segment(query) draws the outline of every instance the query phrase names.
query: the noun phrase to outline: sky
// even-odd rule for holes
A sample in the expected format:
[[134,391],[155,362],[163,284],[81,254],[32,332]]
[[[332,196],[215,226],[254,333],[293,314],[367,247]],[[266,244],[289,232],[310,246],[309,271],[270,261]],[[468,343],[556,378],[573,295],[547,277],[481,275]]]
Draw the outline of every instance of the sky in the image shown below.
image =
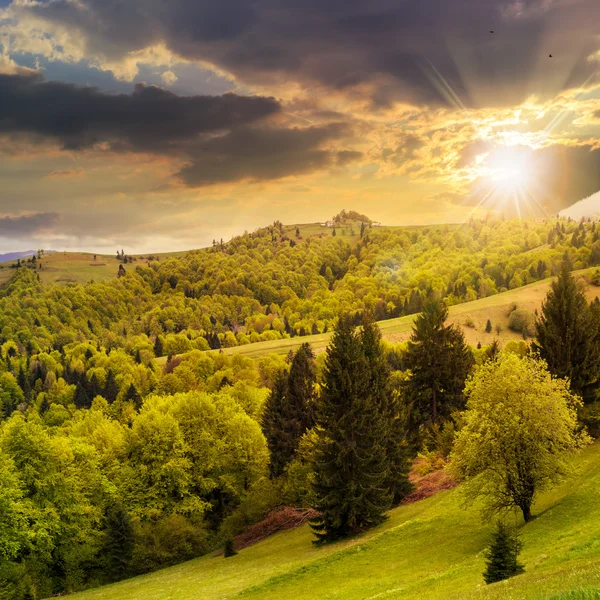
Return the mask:
[[30,249],[147,252],[195,248],[279,220],[289,224],[327,220],[343,208],[357,210],[385,224],[405,225],[458,222],[490,212],[521,217],[554,215],[581,201],[578,212],[600,213],[600,2],[596,0],[261,0],[11,0],[0,0],[0,252]]

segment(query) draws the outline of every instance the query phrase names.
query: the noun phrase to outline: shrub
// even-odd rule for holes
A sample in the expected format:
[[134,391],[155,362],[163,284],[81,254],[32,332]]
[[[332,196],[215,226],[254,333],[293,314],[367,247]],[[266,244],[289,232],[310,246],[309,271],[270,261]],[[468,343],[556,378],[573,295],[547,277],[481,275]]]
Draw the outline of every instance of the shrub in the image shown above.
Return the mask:
[[238,553],[237,552],[234,547],[234,540],[230,538],[225,541],[224,548],[224,557],[226,558],[234,556]]
[[513,331],[521,333],[525,337],[527,337],[535,335],[535,319],[534,314],[525,309],[517,309],[512,311],[509,318],[509,328]]
[[504,580],[524,572],[524,567],[518,561],[518,555],[521,549],[522,545],[516,534],[510,530],[507,526],[502,523],[498,523],[497,530],[493,533],[491,543],[486,553],[486,569],[484,573],[484,581],[488,584]]

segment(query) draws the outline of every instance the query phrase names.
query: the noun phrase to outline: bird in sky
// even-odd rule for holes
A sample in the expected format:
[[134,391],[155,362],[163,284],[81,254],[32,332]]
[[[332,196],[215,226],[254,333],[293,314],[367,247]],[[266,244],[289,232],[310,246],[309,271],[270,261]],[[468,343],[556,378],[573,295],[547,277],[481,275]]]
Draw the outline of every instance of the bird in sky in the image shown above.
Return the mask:
[[494,31],[492,30],[489,31],[490,34],[494,34]]
[[550,53],[549,58],[553,58],[553,55],[551,54]]

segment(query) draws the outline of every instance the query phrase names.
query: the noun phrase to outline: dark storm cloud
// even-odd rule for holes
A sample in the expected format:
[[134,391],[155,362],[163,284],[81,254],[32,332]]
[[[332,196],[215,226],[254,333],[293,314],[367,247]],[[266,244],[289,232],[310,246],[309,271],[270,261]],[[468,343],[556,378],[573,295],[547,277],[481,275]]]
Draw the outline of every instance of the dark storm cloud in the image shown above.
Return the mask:
[[233,94],[217,96],[199,96],[181,97],[160,88],[138,84],[131,95],[105,93],[95,88],[43,80],[39,74],[0,75],[0,133],[26,133],[56,140],[66,149],[88,148],[101,142],[107,142],[115,149],[155,152],[166,152],[170,146],[194,139],[199,135],[248,124],[278,112],[281,108],[275,99],[263,97],[244,97]]
[[339,123],[329,125],[298,129],[263,128],[251,127],[241,128],[226,135],[209,139],[190,149],[190,163],[180,171],[179,176],[186,185],[196,187],[241,180],[258,181],[276,179],[286,176],[295,175],[331,167],[337,160],[338,164],[345,164],[359,159],[363,155],[350,151],[337,153],[321,146],[328,142],[343,137],[347,132],[347,127]]
[[17,238],[35,234],[41,231],[49,229],[56,225],[60,219],[60,215],[56,213],[34,213],[36,214],[23,215],[14,217],[8,216],[0,217],[0,237],[4,237]]
[[[56,0],[30,4],[17,10],[23,15],[33,12],[37,18],[67,27],[76,36],[81,34],[86,41],[86,56],[115,60],[132,51],[163,43],[177,54],[188,59],[209,61],[247,82],[278,81],[314,81],[341,90],[372,83],[371,98],[375,104],[384,105],[396,100],[433,104],[445,102],[433,65],[461,97],[471,105],[496,105],[520,102],[531,93],[554,95],[562,86],[579,84],[596,68],[586,57],[597,49],[597,24],[600,20],[600,3],[596,0],[397,0],[302,0],[164,0],[130,0],[126,3],[101,0]],[[549,62],[549,52],[556,58]]]

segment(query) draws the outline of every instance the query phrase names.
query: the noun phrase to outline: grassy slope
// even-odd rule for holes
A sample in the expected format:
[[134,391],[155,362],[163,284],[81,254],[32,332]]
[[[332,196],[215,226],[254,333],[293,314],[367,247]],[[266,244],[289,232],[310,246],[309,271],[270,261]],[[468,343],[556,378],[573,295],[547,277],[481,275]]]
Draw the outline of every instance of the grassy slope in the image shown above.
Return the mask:
[[[487,586],[482,582],[483,553],[492,527],[482,522],[476,508],[463,509],[460,488],[391,511],[389,520],[374,531],[353,540],[318,548],[311,544],[312,535],[308,526],[276,535],[226,560],[221,556],[211,555],[151,574],[76,595],[74,600],[212,600],[229,598],[314,600],[331,598],[348,599],[408,599],[431,600],[511,599],[538,600],[557,597],[559,593],[584,587],[600,589],[600,443],[586,449],[577,459],[579,473],[559,487],[542,495],[534,508],[535,520],[522,528],[524,574],[509,581]],[[571,598],[599,597],[582,595]]]
[[[508,341],[522,339],[521,335],[508,329],[508,312],[511,306],[515,304],[532,312],[540,308],[552,282],[550,278],[524,287],[470,302],[453,306],[449,308],[450,322],[462,327],[468,343],[475,347],[479,341],[483,345],[487,345],[497,338],[504,344]],[[291,350],[295,350],[304,342],[309,342],[317,353],[325,349],[331,337],[331,333],[322,334],[256,343],[224,349],[225,354],[241,354],[251,357],[257,357],[272,353],[285,354]],[[415,315],[378,322],[385,340],[393,342],[406,341],[410,336]],[[590,300],[600,294],[600,288],[588,286],[585,293]],[[492,321],[493,329],[492,333],[485,333],[485,327],[488,319]],[[592,270],[589,269],[575,273],[582,276]],[[495,325],[501,325],[501,333],[496,334]],[[474,327],[466,326],[467,320],[473,321]]]
[[[120,262],[116,259],[116,255],[98,255],[94,261],[94,254],[78,252],[58,252],[44,255],[41,260],[43,269],[37,271],[40,275],[42,283],[49,284],[87,283],[92,280],[99,282],[110,280],[116,277]],[[7,282],[14,273],[10,266],[16,261],[0,264],[0,285]],[[161,260],[171,257],[183,256],[187,252],[173,252],[175,253],[153,254],[159,256]],[[124,266],[127,270],[133,269],[140,264],[146,264],[142,259]]]

